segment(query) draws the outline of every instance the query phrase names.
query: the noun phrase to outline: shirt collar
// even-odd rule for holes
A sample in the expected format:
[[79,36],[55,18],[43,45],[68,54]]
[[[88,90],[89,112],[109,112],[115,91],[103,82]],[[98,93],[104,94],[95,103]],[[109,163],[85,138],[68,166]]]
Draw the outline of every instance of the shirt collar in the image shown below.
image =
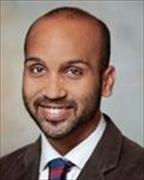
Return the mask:
[[70,161],[74,164],[80,169],[82,169],[94,150],[101,138],[103,134],[106,127],[106,122],[104,119],[103,115],[102,115],[97,127],[94,132],[89,135],[88,137],[75,147],[69,152],[64,156],[60,155],[47,140],[44,134],[42,132],[41,139],[42,137],[41,149],[42,149],[41,153],[40,168],[40,172],[45,168],[48,163],[49,162],[54,159],[60,157],[66,159]]

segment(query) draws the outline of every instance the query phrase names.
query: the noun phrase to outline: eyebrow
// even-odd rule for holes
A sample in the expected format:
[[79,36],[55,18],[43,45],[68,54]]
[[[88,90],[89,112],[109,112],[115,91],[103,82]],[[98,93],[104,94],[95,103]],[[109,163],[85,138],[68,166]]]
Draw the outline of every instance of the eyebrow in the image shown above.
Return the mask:
[[[74,60],[70,60],[66,62],[65,61],[62,65],[61,63],[61,66],[69,66],[75,64],[83,64],[91,68],[92,68],[91,64],[87,61],[89,60],[81,59],[72,59]],[[26,58],[24,62],[24,64],[29,63],[27,62],[32,62],[43,63],[45,62],[41,59],[37,57],[29,57],[31,58]]]
[[40,58],[34,57],[29,57],[31,58],[27,58],[24,60],[24,64],[28,63],[29,62],[37,62],[42,63],[43,62]]
[[90,65],[86,60],[82,59],[76,59],[74,60],[70,60],[66,62],[63,63],[62,66],[65,65],[63,66],[67,65],[66,66],[68,65],[77,64],[84,64],[88,66],[90,66]]

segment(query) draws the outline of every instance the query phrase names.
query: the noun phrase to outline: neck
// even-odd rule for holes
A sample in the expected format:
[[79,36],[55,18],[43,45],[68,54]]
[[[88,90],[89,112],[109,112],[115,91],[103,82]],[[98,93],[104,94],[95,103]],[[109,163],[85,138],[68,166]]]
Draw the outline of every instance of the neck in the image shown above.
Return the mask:
[[75,130],[75,131],[61,139],[52,139],[48,138],[48,140],[51,144],[61,155],[65,155],[66,154],[76,146],[89,136],[96,128],[100,120],[101,115],[100,111],[98,111],[95,116],[92,120],[90,120],[84,124],[79,128]]

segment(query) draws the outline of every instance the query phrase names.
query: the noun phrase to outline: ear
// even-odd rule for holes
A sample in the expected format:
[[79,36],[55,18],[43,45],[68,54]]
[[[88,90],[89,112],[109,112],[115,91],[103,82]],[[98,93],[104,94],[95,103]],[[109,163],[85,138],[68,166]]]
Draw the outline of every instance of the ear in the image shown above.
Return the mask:
[[103,75],[102,84],[102,96],[106,97],[111,96],[113,88],[113,87],[115,80],[116,73],[115,72],[115,68],[113,66],[109,66],[105,71]]

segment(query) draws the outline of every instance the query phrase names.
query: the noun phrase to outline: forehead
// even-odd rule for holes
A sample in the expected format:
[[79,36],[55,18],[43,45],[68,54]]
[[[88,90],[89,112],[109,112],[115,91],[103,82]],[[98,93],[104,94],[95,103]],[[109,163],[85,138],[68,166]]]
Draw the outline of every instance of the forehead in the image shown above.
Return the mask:
[[28,45],[32,43],[33,45],[38,43],[33,43],[40,41],[47,44],[50,44],[50,42],[56,45],[59,42],[63,42],[67,43],[72,42],[79,42],[79,46],[83,44],[87,44],[87,47],[91,46],[101,45],[99,44],[101,37],[101,31],[99,26],[89,21],[83,20],[67,19],[60,18],[52,19],[46,19],[46,18],[37,22],[32,29],[27,39],[26,45]]
[[31,32],[45,28],[54,30],[53,27],[56,28],[56,26],[59,30],[61,28],[68,29],[69,27],[72,28],[76,28],[78,27],[84,30],[84,31],[87,30],[87,31],[91,29],[93,33],[94,32],[97,33],[101,28],[101,22],[100,24],[99,20],[81,17],[75,18],[71,18],[63,16],[59,16],[57,17],[43,17],[39,19],[33,24],[33,29],[32,27]]

